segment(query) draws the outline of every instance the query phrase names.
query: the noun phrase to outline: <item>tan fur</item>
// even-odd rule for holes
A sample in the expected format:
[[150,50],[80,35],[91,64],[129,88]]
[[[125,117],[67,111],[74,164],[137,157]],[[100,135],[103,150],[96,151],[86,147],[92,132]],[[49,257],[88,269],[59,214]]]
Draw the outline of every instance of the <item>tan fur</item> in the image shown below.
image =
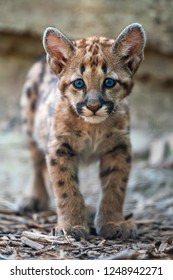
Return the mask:
[[[130,92],[133,85],[132,78],[143,58],[143,50],[145,43],[145,34],[140,24],[134,24],[127,27],[115,40],[99,37],[93,37],[72,42],[61,32],[54,28],[48,28],[45,32],[43,39],[44,47],[47,53],[47,58],[51,68],[44,59],[36,62],[30,70],[24,87],[21,101],[23,125],[28,137],[33,163],[33,179],[31,187],[31,193],[21,206],[25,210],[42,209],[48,205],[48,196],[44,181],[46,169],[45,159],[57,203],[58,227],[77,237],[86,236],[89,231],[86,219],[84,200],[79,190],[78,181],[78,168],[81,162],[87,164],[96,160],[100,160],[100,175],[102,186],[102,194],[95,220],[96,232],[106,238],[127,237],[136,237],[136,228],[132,223],[124,221],[122,208],[131,165],[131,148],[129,136],[130,117],[126,97]],[[117,82],[112,88],[106,88],[105,83],[106,78],[110,78]],[[82,89],[77,89],[73,82],[79,79],[86,83]]]

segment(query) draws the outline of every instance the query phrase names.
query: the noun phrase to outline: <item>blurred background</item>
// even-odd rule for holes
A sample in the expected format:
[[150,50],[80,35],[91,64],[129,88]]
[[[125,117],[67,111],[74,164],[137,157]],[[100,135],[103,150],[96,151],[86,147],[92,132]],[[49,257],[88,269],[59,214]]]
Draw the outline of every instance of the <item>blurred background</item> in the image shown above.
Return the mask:
[[[67,0],[63,1],[59,0],[0,0],[0,156],[1,160],[0,169],[0,190],[3,199],[7,194],[5,192],[13,187],[13,190],[23,188],[30,171],[28,171],[30,166],[29,157],[20,127],[20,114],[19,103],[21,91],[28,70],[35,58],[44,53],[42,45],[42,35],[45,28],[49,26],[53,26],[57,27],[73,39],[98,35],[115,38],[124,27],[129,24],[134,22],[138,22],[142,24],[147,34],[147,45],[145,51],[145,59],[135,77],[135,85],[129,100],[131,108],[131,117],[132,139],[134,155],[134,159],[147,161],[145,162],[157,165],[163,162],[163,158],[172,156],[172,138],[173,124],[172,120],[173,100],[173,1],[169,0],[145,0],[141,1],[135,0],[131,1],[125,0]],[[146,173],[145,178],[149,177]],[[7,195],[13,196],[13,193]]]

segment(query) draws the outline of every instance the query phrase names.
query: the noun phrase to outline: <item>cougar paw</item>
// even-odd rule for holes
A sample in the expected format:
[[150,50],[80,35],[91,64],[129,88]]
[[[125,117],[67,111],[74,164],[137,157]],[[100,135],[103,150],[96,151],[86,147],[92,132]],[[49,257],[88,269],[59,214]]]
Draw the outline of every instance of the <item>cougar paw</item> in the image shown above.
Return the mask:
[[118,238],[125,239],[130,239],[128,238],[136,239],[137,237],[137,229],[134,223],[130,221],[124,221],[120,222],[109,222],[101,227],[97,230],[98,235],[99,235],[105,238],[106,239],[114,239]]
[[39,199],[32,197],[24,197],[19,203],[19,208],[18,206],[19,212],[28,214],[29,213],[38,212],[43,210],[47,210],[48,208],[48,203],[41,201]]
[[69,226],[62,228],[64,229],[57,229],[56,234],[58,235],[62,235],[64,234],[72,236],[76,241],[80,241],[82,237],[83,238],[87,240],[89,239],[89,231],[86,227],[78,225],[74,226],[71,226],[67,225]]

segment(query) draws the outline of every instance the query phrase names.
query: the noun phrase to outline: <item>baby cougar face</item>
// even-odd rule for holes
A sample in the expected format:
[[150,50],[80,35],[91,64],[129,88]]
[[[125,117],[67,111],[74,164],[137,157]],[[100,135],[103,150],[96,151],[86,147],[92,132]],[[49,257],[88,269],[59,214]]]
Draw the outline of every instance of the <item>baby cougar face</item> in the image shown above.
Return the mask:
[[71,67],[68,67],[68,63],[63,75],[65,78],[60,77],[59,84],[60,90],[68,100],[70,105],[72,106],[76,113],[86,121],[92,123],[98,123],[104,121],[116,108],[118,101],[124,97],[124,92],[120,80],[120,71],[116,71],[116,67],[112,61],[111,57],[113,41],[102,38],[93,37],[86,40],[75,41],[76,52]]
[[[133,65],[135,60],[133,56],[133,62],[129,60],[129,48],[127,51],[123,44],[123,38],[120,38],[121,43],[119,42],[119,38],[116,40],[109,39],[102,37],[94,37],[78,40],[74,42],[70,41],[64,34],[52,28],[48,28],[43,40],[46,51],[48,56],[48,60],[52,69],[59,79],[58,86],[60,94],[65,98],[68,104],[66,105],[73,108],[77,115],[81,117],[85,121],[91,123],[100,123],[109,117],[116,109],[118,103],[130,93],[133,84],[132,77],[137,68]],[[133,39],[134,41],[135,34],[133,34]],[[136,37],[139,36],[136,32]]]

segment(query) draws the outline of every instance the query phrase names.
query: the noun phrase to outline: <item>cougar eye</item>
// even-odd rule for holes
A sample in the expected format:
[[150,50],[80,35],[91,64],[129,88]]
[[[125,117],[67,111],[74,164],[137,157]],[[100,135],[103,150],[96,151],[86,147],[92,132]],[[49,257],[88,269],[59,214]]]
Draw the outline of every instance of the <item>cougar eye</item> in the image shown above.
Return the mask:
[[111,88],[115,86],[116,82],[117,81],[111,78],[106,78],[103,83],[103,86],[106,88]]
[[73,86],[78,89],[83,89],[85,85],[84,81],[81,79],[75,79],[77,80],[73,81]]

